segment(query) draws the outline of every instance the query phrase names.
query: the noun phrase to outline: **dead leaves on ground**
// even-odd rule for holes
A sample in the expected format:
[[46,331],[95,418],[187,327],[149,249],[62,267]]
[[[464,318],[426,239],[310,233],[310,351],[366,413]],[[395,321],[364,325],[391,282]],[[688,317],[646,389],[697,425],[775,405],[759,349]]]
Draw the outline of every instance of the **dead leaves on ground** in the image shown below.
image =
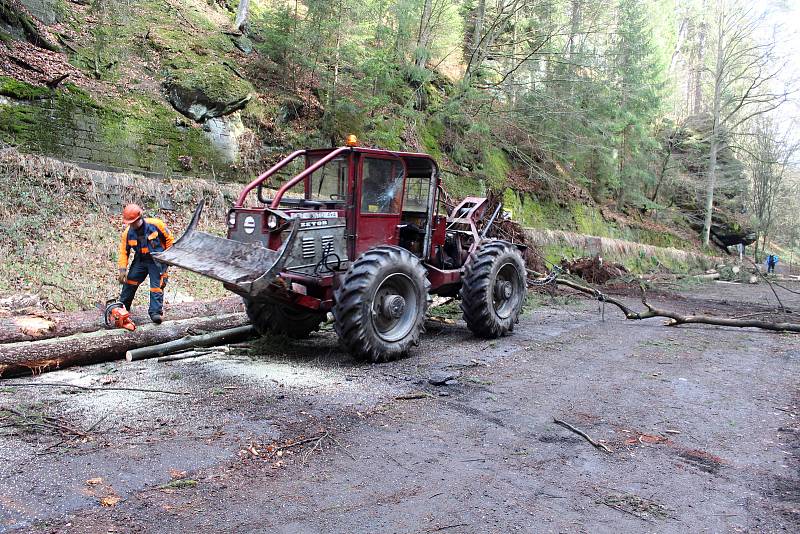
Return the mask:
[[83,491],[84,494],[97,500],[98,504],[104,507],[114,507],[122,500],[120,496],[118,496],[113,488],[110,484],[105,484],[103,477],[95,477],[86,480],[86,487]]

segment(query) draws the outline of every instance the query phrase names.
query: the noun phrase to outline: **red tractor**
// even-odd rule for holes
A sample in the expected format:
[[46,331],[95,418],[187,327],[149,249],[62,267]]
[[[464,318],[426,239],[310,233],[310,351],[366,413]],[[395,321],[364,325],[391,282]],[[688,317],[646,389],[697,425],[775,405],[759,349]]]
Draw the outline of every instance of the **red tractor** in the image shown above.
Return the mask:
[[[155,256],[159,261],[190,270],[221,281],[226,288],[242,296],[253,325],[261,334],[275,333],[303,339],[320,326],[329,311],[333,313],[336,332],[347,349],[356,356],[376,362],[393,359],[418,344],[431,294],[460,297],[464,320],[475,335],[492,339],[510,332],[518,321],[526,293],[526,270],[519,248],[513,244],[485,237],[500,209],[499,205],[489,217],[487,198],[467,197],[447,215],[443,214],[443,196],[436,162],[426,154],[386,151],[347,145],[339,148],[295,151],[244,188],[228,215],[228,240],[195,230],[203,205],[201,201],[185,234],[170,249]],[[305,168],[280,186],[272,198],[263,198],[268,179],[301,157]],[[254,194],[258,201],[248,207],[248,197]]]

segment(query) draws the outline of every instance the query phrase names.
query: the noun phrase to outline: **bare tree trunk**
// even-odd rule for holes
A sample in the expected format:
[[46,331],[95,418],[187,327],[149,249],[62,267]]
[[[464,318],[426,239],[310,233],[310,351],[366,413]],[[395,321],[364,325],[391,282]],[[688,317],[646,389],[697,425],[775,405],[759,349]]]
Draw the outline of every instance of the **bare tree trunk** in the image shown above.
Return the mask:
[[653,193],[650,199],[653,203],[657,201],[658,195],[663,182],[666,176],[675,142],[672,135],[671,133],[667,141],[667,148],[666,153],[662,162],[659,174]]
[[720,141],[720,124],[722,89],[724,72],[725,52],[724,38],[725,30],[722,20],[718,21],[716,61],[714,72],[714,90],[712,115],[713,123],[710,144],[710,151],[707,175],[707,184],[703,233],[702,237],[704,247],[709,245],[713,211],[713,205],[716,182],[716,174],[717,158]]
[[[707,27],[705,20],[701,20],[699,30],[697,53],[694,77],[694,91],[693,114],[699,114],[702,110],[702,74],[704,70],[705,54],[705,46]],[[701,8],[701,12],[705,12],[705,0]]]
[[567,60],[572,59],[575,49],[575,42],[580,28],[581,16],[581,6],[582,0],[572,0],[571,4],[570,27],[570,32],[568,41],[567,56]]
[[470,53],[474,54],[480,45],[480,43],[482,36],[485,17],[486,5],[486,0],[479,0],[476,11],[475,22],[472,38],[470,45]]
[[518,36],[518,17],[519,11],[512,16],[512,37],[511,54],[507,61],[505,69],[508,73],[506,81],[506,88],[509,104],[509,109],[514,109],[516,106],[516,101],[517,95],[515,79],[515,63],[517,60],[518,46],[517,42]]
[[247,325],[199,335],[191,335],[175,340],[159,344],[128,350],[125,355],[126,361],[133,361],[163,356],[191,348],[218,346],[243,340],[256,336],[256,332],[252,325]]
[[712,222],[714,193],[716,182],[716,171],[718,147],[719,143],[715,134],[712,134],[709,162],[707,174],[707,185],[705,205],[704,209],[705,213],[703,231],[703,245],[708,247],[710,239],[710,233]]
[[761,236],[757,231],[756,233],[756,241],[753,245],[753,260],[758,264],[761,260],[758,259],[758,242],[760,238],[761,240]]
[[800,324],[796,323],[720,317],[703,315],[684,315],[673,311],[656,308],[647,302],[643,292],[642,297],[642,303],[647,311],[638,312],[630,308],[622,302],[603,293],[592,287],[586,286],[570,280],[558,278],[556,283],[585,293],[599,300],[613,305],[619,308],[628,320],[641,320],[660,317],[670,319],[666,326],[676,326],[684,324],[704,324],[744,328],[752,327],[771,331],[800,333]]
[[[47,314],[46,316],[18,315],[0,319],[0,344],[40,340],[92,332],[104,329],[102,316],[99,310]],[[230,296],[219,300],[168,305],[166,309],[167,324],[177,320],[239,312],[243,311],[242,300],[236,296]],[[146,308],[133,310],[132,317],[135,323],[142,326],[149,324]]]
[[431,28],[430,26],[433,0],[424,0],[423,10],[420,22],[417,41],[417,46],[415,52],[415,66],[418,68],[425,68],[429,54],[427,49],[430,43],[430,38]]
[[243,26],[246,25],[248,15],[249,5],[249,0],[240,0],[237,10],[234,25],[234,29],[237,31],[243,31]]

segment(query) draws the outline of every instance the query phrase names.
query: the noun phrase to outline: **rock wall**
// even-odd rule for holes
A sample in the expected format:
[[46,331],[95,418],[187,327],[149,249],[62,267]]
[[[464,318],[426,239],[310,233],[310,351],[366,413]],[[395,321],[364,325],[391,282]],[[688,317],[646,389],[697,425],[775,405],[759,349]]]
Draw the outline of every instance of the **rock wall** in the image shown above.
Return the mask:
[[54,91],[34,99],[19,99],[8,96],[0,96],[0,139],[27,151],[54,156],[70,161],[91,164],[94,168],[170,176],[184,174],[198,176],[236,176],[230,164],[238,158],[237,136],[243,129],[237,115],[215,119],[212,127],[202,127],[189,123],[173,111],[152,102],[146,113],[134,114],[94,103],[82,95],[59,91]]
[[21,3],[28,9],[31,14],[46,25],[50,25],[59,21],[60,9],[67,9],[66,7],[59,3],[59,0],[21,0]]

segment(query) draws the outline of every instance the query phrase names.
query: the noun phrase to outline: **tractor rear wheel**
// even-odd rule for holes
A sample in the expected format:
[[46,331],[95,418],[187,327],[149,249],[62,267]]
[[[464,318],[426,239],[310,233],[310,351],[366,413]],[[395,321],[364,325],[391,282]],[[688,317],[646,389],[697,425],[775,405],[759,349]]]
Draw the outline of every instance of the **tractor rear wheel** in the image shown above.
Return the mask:
[[506,334],[512,330],[517,322],[523,306],[526,293],[526,272],[523,259],[518,249],[508,242],[497,240],[491,240],[482,242],[465,266],[460,293],[463,316],[467,325],[476,336],[487,338],[495,338]]
[[283,335],[295,339],[305,339],[313,332],[317,330],[324,319],[326,314],[296,309],[283,304],[267,300],[252,300],[243,298],[247,315],[257,332],[262,335],[273,334]]
[[406,353],[411,347],[418,344],[426,312],[429,283],[424,269],[419,259],[403,248],[392,246],[379,246],[364,253],[351,265],[335,295],[335,329],[343,345],[355,356],[374,362],[389,361]]

